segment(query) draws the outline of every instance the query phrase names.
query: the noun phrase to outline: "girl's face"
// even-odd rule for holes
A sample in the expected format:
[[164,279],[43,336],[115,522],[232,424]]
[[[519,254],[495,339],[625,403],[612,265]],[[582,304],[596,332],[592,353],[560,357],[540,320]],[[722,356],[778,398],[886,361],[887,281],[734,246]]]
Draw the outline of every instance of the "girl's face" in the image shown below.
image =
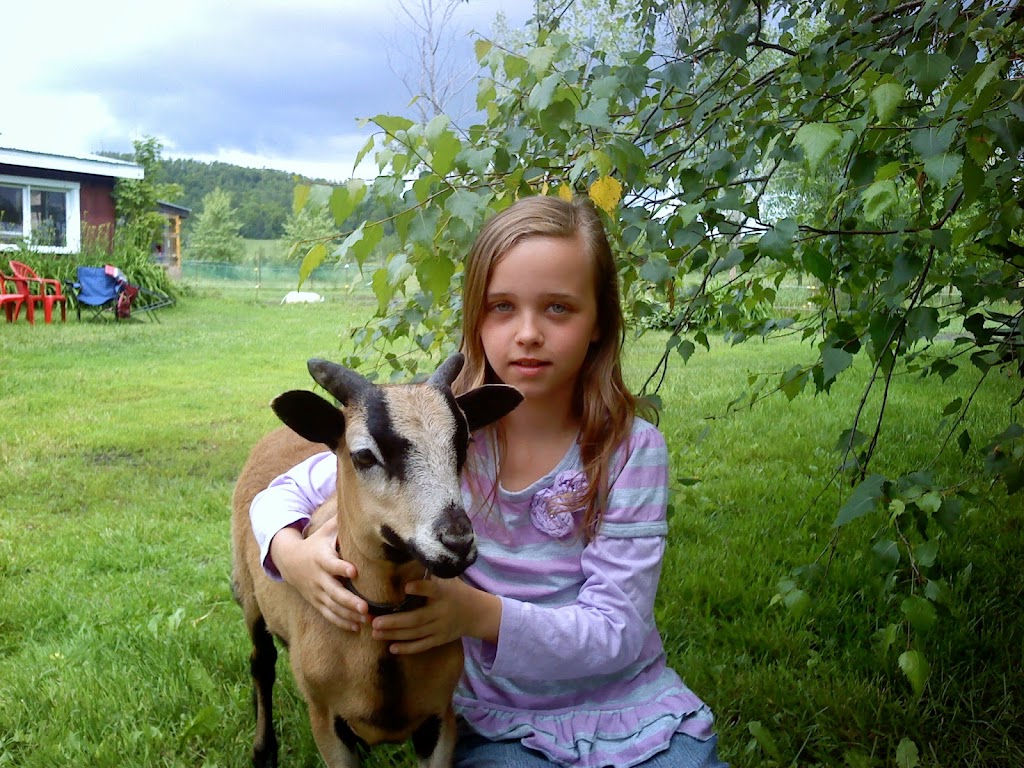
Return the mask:
[[536,236],[521,240],[496,261],[487,289],[480,335],[487,361],[500,380],[519,389],[527,401],[542,401],[553,406],[569,407],[575,383],[590,346],[599,336],[593,266],[579,237],[559,238]]

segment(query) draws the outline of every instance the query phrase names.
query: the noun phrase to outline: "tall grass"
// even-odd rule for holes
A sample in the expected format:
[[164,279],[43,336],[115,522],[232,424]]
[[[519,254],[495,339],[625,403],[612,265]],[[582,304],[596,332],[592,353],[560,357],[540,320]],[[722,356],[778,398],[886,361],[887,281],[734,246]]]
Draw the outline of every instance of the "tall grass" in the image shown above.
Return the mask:
[[[0,459],[0,766],[247,766],[253,728],[246,633],[230,594],[229,507],[233,482],[253,441],[276,424],[267,402],[284,389],[310,387],[304,361],[313,356],[338,358],[347,351],[345,328],[365,322],[375,303],[366,296],[333,291],[322,305],[280,306],[279,297],[243,300],[199,287],[155,324],[17,324],[0,327],[0,404],[4,418]],[[1021,501],[986,488],[948,545],[952,598],[927,651],[934,668],[923,698],[916,700],[895,664],[876,653],[871,640],[885,599],[866,577],[872,518],[849,527],[827,581],[816,591],[811,609],[798,618],[772,602],[780,578],[819,555],[829,538],[840,489],[822,490],[838,457],[828,449],[850,419],[865,371],[837,384],[831,397],[768,400],[751,409],[723,415],[751,372],[784,369],[807,358],[808,350],[791,340],[729,348],[720,344],[675,368],[664,387],[661,426],[672,448],[674,487],[670,542],[656,611],[671,663],[716,712],[723,756],[735,765],[892,765],[901,738],[915,741],[921,765],[1011,766],[1024,764],[1024,709]],[[941,405],[969,386],[965,376],[940,384],[907,379],[894,396],[881,469],[896,473],[932,456]],[[320,762],[283,653],[277,693],[283,765],[317,766]],[[995,432],[1005,420],[1011,381],[993,377],[977,400],[972,426]],[[638,385],[664,340],[651,333],[628,347],[628,378]],[[948,478],[976,468],[977,457],[941,456],[935,471]],[[413,765],[407,747],[375,751],[369,766]]]

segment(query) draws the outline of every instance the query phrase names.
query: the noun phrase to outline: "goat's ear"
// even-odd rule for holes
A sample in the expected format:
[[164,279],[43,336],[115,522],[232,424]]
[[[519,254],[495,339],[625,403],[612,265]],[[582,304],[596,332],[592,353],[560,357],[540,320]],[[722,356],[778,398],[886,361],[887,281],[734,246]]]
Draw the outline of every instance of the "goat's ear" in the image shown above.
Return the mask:
[[517,407],[523,401],[523,395],[513,387],[501,384],[488,384],[472,390],[456,398],[457,403],[467,418],[470,433],[499,420]]
[[302,437],[312,442],[326,444],[332,451],[336,450],[344,434],[345,422],[343,413],[328,401],[312,392],[304,390],[292,390],[284,393],[275,398],[271,404],[274,411],[285,424]]

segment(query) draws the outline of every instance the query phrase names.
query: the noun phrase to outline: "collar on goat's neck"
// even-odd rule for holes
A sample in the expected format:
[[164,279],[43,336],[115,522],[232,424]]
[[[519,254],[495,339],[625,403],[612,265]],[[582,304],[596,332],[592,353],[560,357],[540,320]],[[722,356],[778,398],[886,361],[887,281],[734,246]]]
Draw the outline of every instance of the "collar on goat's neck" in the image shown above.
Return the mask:
[[[374,601],[362,594],[348,577],[338,577],[342,586],[367,603],[370,617],[385,616],[414,610],[424,606],[427,601],[425,597],[418,595],[405,595],[404,599],[397,603],[385,603]],[[424,567],[423,580],[429,579],[429,571]],[[341,557],[341,550],[340,541],[336,541],[336,550]]]

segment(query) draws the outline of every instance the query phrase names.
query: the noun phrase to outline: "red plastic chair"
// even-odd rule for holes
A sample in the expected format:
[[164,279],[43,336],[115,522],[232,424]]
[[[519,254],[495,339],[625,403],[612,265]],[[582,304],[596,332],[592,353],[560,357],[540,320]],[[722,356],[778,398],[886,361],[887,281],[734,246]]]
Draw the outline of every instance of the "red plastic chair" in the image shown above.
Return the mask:
[[[5,313],[8,324],[12,323],[19,316],[21,307],[25,301],[25,297],[13,277],[0,273],[0,305]],[[27,317],[30,323],[34,323],[34,315],[31,301],[27,306]]]
[[[61,312],[61,320],[66,323],[67,296],[63,295],[60,281],[55,279],[41,277],[30,267],[20,262],[11,260],[9,264],[14,274],[14,280],[19,286],[20,291],[28,303],[29,309],[28,317],[30,324],[34,322],[31,306],[37,303],[44,305],[44,323],[51,324],[54,304],[59,304]],[[38,293],[33,292],[34,287],[38,289]]]

